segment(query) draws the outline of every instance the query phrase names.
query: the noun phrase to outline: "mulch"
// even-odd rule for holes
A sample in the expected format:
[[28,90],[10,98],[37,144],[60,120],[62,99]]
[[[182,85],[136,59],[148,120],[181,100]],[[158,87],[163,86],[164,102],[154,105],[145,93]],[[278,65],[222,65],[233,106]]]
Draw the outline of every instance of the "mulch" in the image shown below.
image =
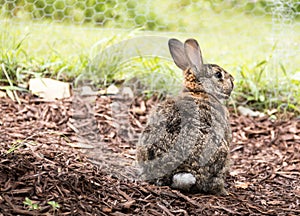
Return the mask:
[[[254,118],[237,115],[232,109],[231,120],[233,139],[231,150],[232,166],[226,180],[226,188],[230,194],[225,197],[201,194],[184,193],[165,187],[154,186],[136,179],[134,166],[135,144],[151,109],[158,102],[158,98],[126,98],[117,95],[111,96],[100,95],[95,98],[72,98],[48,102],[30,95],[22,95],[20,105],[7,98],[0,98],[0,215],[170,215],[300,215],[300,119],[295,117],[275,119],[268,117]],[[36,211],[33,205],[23,204],[26,197],[39,207]],[[47,202],[54,201],[60,206],[55,209]],[[88,101],[97,101],[90,107]]]

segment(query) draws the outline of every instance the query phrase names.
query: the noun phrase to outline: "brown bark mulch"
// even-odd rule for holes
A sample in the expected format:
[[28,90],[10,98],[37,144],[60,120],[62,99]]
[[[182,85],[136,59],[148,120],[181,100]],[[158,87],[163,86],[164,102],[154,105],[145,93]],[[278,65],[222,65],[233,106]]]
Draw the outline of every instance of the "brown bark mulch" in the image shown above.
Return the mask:
[[[159,187],[135,180],[135,170],[131,169],[135,153],[135,143],[151,109],[157,102],[156,98],[145,100],[139,98],[126,100],[122,97],[114,96],[98,96],[95,104],[91,107],[83,100],[74,98],[51,102],[47,102],[29,95],[24,95],[20,105],[7,98],[0,98],[0,215],[300,215],[300,120],[295,117],[283,120],[272,120],[268,117],[254,118],[231,114],[231,121],[233,134],[231,171],[226,179],[229,196],[221,197],[211,195],[182,193],[167,187]],[[33,205],[24,204],[26,196],[39,208],[35,211]],[[60,206],[55,209],[47,202],[54,201]],[[95,114],[91,115],[91,109]]]

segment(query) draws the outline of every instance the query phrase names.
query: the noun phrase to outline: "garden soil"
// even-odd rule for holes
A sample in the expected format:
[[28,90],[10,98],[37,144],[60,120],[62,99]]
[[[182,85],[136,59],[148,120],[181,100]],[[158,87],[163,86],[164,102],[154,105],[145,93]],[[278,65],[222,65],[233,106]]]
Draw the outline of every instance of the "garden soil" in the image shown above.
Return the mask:
[[226,178],[226,187],[229,196],[220,196],[184,193],[167,187],[160,187],[135,179],[135,170],[129,168],[134,164],[135,154],[135,144],[151,110],[159,100],[154,97],[149,99],[139,98],[132,99],[116,95],[101,95],[90,97],[74,97],[50,102],[27,94],[20,96],[20,104],[8,98],[0,98],[0,215],[164,215],[300,215],[300,119],[286,115],[276,119],[268,116],[257,118],[241,116],[231,110],[231,122],[233,137],[231,148],[231,169]]

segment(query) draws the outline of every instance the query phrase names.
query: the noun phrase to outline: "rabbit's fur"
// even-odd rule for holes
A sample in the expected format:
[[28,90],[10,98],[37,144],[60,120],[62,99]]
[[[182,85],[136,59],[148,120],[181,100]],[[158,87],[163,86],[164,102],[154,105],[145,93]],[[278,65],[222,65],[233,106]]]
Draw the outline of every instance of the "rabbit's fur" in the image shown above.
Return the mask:
[[184,89],[181,95],[175,98],[166,99],[163,103],[159,104],[150,116],[137,146],[137,160],[142,172],[141,174],[143,179],[159,185],[168,185],[172,187],[187,191],[194,190],[206,193],[219,194],[223,195],[227,193],[224,187],[224,173],[229,169],[229,146],[231,142],[231,131],[228,118],[229,116],[227,109],[222,103],[223,99],[228,99],[233,88],[233,77],[223,69],[217,65],[213,64],[204,64],[200,48],[196,40],[192,39],[188,39],[184,44],[176,39],[169,39],[169,49],[175,64],[184,71]]

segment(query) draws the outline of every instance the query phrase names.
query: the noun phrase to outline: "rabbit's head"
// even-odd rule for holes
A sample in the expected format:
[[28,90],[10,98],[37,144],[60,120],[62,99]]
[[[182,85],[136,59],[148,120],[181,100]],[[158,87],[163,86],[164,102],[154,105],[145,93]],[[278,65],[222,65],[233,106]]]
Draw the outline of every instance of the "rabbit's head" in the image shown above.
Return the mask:
[[215,64],[204,64],[200,48],[196,40],[194,39],[190,39],[186,40],[184,44],[176,39],[169,39],[169,49],[172,57],[176,65],[184,71],[185,87],[186,91],[194,93],[208,93],[215,96],[219,99],[225,99],[229,98],[234,85],[233,83],[234,79],[231,75],[219,66]]

